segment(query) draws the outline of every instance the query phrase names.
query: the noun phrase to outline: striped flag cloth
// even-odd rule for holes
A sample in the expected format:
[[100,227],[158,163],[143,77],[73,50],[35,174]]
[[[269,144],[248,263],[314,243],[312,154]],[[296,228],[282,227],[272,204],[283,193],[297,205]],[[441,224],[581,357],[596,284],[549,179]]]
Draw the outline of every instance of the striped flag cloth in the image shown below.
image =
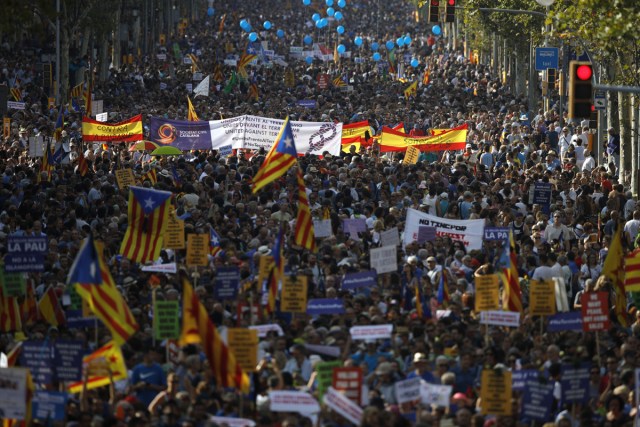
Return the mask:
[[625,275],[626,269],[624,265],[624,252],[622,244],[622,236],[623,226],[618,224],[617,229],[612,239],[603,265],[602,272],[612,283],[616,295],[615,306],[615,314],[617,319],[621,326],[626,327],[630,324],[626,307],[627,303],[625,284]]
[[10,91],[10,93],[15,101],[17,102],[21,102],[22,100],[22,92],[20,88],[11,88]]
[[253,179],[253,193],[255,194],[262,188],[284,175],[294,164],[297,160],[297,154],[291,126],[288,115],[273,145],[267,155],[262,165],[256,174]]
[[138,330],[138,325],[124,299],[117,288],[102,254],[102,248],[90,235],[82,245],[71,268],[68,279],[68,284],[75,284],[75,288],[78,293],[88,304],[91,310],[108,328],[114,341],[119,344],[123,344]]
[[0,332],[6,333],[16,331],[22,331],[21,313],[17,297],[5,297],[3,294],[2,288],[0,285]]
[[636,292],[640,291],[640,248],[630,253],[625,257],[624,270],[625,274],[624,279],[624,284],[625,292]]
[[80,98],[83,96],[84,82],[81,83],[73,87],[70,92],[70,97],[76,99],[76,98]]
[[[114,381],[124,380],[128,378],[127,368],[125,362],[120,346],[113,340],[89,355],[83,357],[83,365],[88,367],[89,375],[87,382],[87,390],[109,385],[111,382],[109,370]],[[68,385],[69,392],[74,393],[78,393],[82,391],[83,387],[83,381],[78,381]]]
[[26,283],[26,293],[24,299],[20,305],[21,310],[22,322],[25,325],[30,325],[35,324],[38,320],[38,306],[36,298],[33,280],[29,279]]
[[15,346],[11,349],[7,355],[7,367],[11,367],[16,366],[17,363],[22,350],[23,342],[24,341],[18,341]]
[[173,185],[177,188],[181,188],[182,184],[182,182],[179,174],[176,168],[172,164],[172,169],[171,169]]
[[214,227],[210,227],[210,254],[215,257],[216,255],[222,251],[222,248],[220,244],[220,238],[218,234],[213,228]]
[[415,81],[404,90],[404,94],[405,98],[410,98],[408,97],[414,96],[414,98],[417,94],[417,86],[418,82],[416,81]]
[[418,283],[414,284],[416,311],[419,319],[423,320],[432,318],[431,310],[428,304],[425,300],[422,292]]
[[52,173],[54,169],[54,165],[50,160],[51,155],[50,148],[48,143],[46,143],[44,148],[43,157],[40,166],[39,173],[37,179],[38,184],[42,179],[43,173],[46,173],[46,181],[50,181]]
[[77,161],[78,163],[78,173],[82,176],[84,177],[87,173],[89,169],[88,162],[86,158],[85,159],[84,154],[81,149],[78,153]]
[[430,82],[430,74],[429,70],[425,70],[424,75],[423,73],[423,78],[422,82],[423,86],[427,86]]
[[188,104],[188,115],[187,120],[190,121],[199,121],[198,115],[197,114],[191,101],[189,96],[187,96]]
[[218,32],[221,33],[224,31],[225,22],[227,15],[226,13],[222,15],[220,23],[218,28]]
[[250,99],[257,101],[259,100],[259,90],[257,85],[254,81],[249,87],[248,95]]
[[224,76],[222,71],[222,67],[220,64],[216,64],[214,70],[213,79],[218,82],[223,82],[224,80]]
[[342,76],[337,76],[339,77],[334,78],[332,82],[335,87],[342,87],[347,86],[347,84],[343,78]]
[[281,226],[273,246],[273,257],[274,261],[269,276],[267,283],[268,290],[266,311],[268,315],[276,312],[276,303],[278,287],[278,284],[284,275],[284,258],[283,254],[284,232],[283,228]]
[[92,113],[92,94],[91,96],[92,89],[92,85],[93,87],[91,80],[90,80],[86,87],[86,89],[83,93],[83,97],[85,104],[85,116],[90,117],[91,117]]
[[237,72],[242,78],[247,79],[248,75],[245,67],[250,63],[257,58],[257,55],[253,54],[251,54],[243,53],[237,63]]
[[226,344],[211,321],[207,311],[200,301],[191,284],[187,279],[183,278],[182,296],[183,300],[182,318],[182,331],[180,339],[180,345],[201,344],[207,358],[217,384],[221,387],[234,387],[248,394],[250,385],[249,378],[237,362],[235,356]]
[[437,301],[439,305],[447,306],[450,300],[449,286],[448,279],[444,266],[443,269],[440,273],[440,276],[437,293]]
[[169,212],[172,193],[140,187],[132,186],[130,190],[128,204],[128,227],[120,248],[120,253],[132,261],[141,263],[158,260],[163,243],[163,235],[165,231]]
[[508,311],[518,312],[522,313],[523,309],[522,296],[519,280],[519,274],[517,268],[517,256],[515,242],[512,231],[510,232],[508,246],[505,245],[505,251],[507,251],[507,266],[503,268],[504,282],[503,297],[502,306],[503,310]]
[[41,317],[49,324],[56,327],[63,325],[66,321],[65,315],[59,300],[53,287],[54,286],[49,286],[38,303],[38,307]]
[[305,186],[301,169],[298,167],[296,172],[298,191],[298,209],[295,226],[295,243],[300,246],[311,251],[315,251],[316,249],[315,234],[314,227]]
[[150,169],[145,173],[141,176],[140,182],[143,183],[148,180],[151,184],[153,186],[158,182],[157,175],[157,171],[155,168],[151,168],[153,169]]

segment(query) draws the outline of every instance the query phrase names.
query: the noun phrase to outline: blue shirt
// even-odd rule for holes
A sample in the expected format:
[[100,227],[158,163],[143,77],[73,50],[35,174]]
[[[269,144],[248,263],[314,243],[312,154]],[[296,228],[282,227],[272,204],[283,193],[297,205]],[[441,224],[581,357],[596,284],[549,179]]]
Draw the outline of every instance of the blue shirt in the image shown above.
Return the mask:
[[[132,371],[131,380],[131,384],[134,385],[140,382],[144,382],[153,385],[159,385],[166,386],[166,377],[162,368],[159,364],[155,363],[148,365],[142,363],[135,366]],[[146,408],[160,391],[145,387],[140,389],[136,390],[136,398],[142,402]]]

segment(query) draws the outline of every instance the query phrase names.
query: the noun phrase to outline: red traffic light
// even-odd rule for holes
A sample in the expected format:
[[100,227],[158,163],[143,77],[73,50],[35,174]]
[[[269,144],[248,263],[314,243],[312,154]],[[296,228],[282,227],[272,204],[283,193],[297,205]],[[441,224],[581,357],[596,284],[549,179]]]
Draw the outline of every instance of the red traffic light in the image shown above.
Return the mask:
[[592,68],[590,65],[579,65],[576,70],[576,74],[577,78],[584,81],[585,80],[590,80],[592,76],[593,73]]
[[439,6],[439,0],[431,0],[431,6]]

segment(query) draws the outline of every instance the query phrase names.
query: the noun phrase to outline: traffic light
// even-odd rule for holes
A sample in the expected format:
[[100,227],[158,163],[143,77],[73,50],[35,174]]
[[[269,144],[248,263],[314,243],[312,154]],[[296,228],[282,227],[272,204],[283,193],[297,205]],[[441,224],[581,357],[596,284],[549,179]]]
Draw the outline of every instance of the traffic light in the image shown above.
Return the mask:
[[557,71],[555,68],[551,68],[547,69],[547,86],[549,91],[555,90],[556,87]]
[[447,2],[445,10],[445,22],[455,22],[455,12],[456,0],[446,0]]
[[589,128],[592,129],[598,129],[598,112],[594,107],[590,114],[589,123]]
[[439,11],[440,4],[439,0],[432,0],[430,1],[429,14],[429,22],[434,23],[440,22]]
[[569,68],[569,79],[568,118],[589,118],[591,114],[593,102],[592,96],[593,88],[592,80],[593,74],[592,63],[584,61],[571,61]]

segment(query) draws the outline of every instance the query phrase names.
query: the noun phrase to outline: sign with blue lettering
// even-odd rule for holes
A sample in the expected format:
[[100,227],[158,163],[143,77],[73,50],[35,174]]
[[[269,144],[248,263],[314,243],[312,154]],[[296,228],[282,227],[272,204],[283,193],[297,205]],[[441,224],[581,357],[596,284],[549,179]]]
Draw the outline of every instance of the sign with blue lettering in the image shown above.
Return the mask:
[[552,196],[552,185],[549,183],[540,182],[536,182],[534,185],[533,203],[541,205],[542,212],[548,215],[550,212],[550,208]]
[[506,240],[510,239],[509,238],[510,227],[486,227],[484,232],[485,234],[484,239],[487,241]]
[[318,315],[343,314],[345,313],[344,302],[340,299],[322,298],[324,299],[312,299],[308,301],[307,308],[307,314],[313,316]]
[[223,300],[235,299],[237,295],[240,279],[240,274],[238,266],[222,266],[217,268],[215,281],[214,292],[215,298]]
[[33,377],[34,383],[43,384],[51,384],[53,379],[54,370],[53,365],[53,347],[45,341],[24,341],[20,357],[20,365],[29,368]]
[[341,290],[357,289],[363,287],[369,287],[373,286],[377,284],[377,274],[375,270],[365,271],[366,272],[350,273],[345,275],[342,281]]
[[550,68],[554,68],[555,69],[559,68],[559,49],[555,47],[540,47],[535,49],[535,66],[537,71],[543,71]]
[[33,397],[32,404],[32,417],[39,420],[64,421],[68,397],[68,393],[63,392],[45,391],[36,391]]
[[55,343],[54,361],[56,374],[58,381],[81,381],[82,377],[82,359],[86,352],[82,341],[76,340],[60,340]]
[[48,251],[48,242],[46,236],[9,236],[7,244],[8,253],[5,258],[5,271],[10,273],[23,272],[40,272],[44,271],[44,258]]

